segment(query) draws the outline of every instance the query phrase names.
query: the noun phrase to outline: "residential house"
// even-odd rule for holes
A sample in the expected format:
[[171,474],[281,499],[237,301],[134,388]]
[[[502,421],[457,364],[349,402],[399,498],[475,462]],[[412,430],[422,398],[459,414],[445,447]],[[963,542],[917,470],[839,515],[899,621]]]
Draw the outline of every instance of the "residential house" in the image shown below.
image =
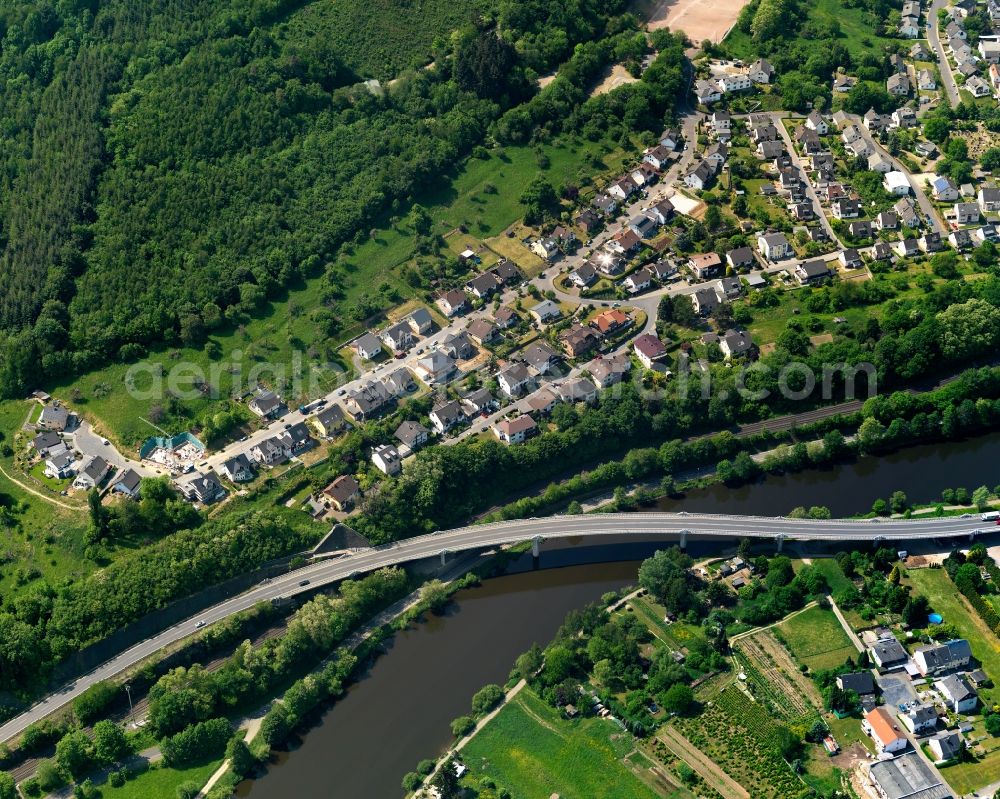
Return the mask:
[[101,456],[93,456],[87,463],[78,473],[73,483],[74,488],[87,490],[97,488],[111,469],[111,465]]
[[694,255],[688,260],[688,265],[698,280],[706,280],[717,276],[722,270],[722,261],[717,252],[710,252],[708,253]]
[[560,307],[557,303],[551,300],[545,300],[529,309],[529,313],[539,325],[544,324],[559,318],[562,314]]
[[909,78],[906,73],[895,73],[886,80],[886,90],[890,95],[898,97],[904,97],[909,95],[911,90]]
[[749,268],[755,264],[755,260],[752,249],[746,245],[726,252],[726,263],[734,269]]
[[932,59],[931,55],[926,46],[922,43],[916,43],[910,48],[909,57],[916,61],[931,61]]
[[54,479],[65,479],[73,475],[76,465],[72,453],[65,449],[59,452],[55,452],[47,456],[45,462],[44,474]]
[[45,431],[35,436],[32,440],[31,446],[39,455],[43,457],[47,456],[52,449],[59,447],[65,448],[62,439],[58,433],[54,431]]
[[616,213],[618,206],[618,199],[607,194],[602,193],[597,195],[592,202],[593,206],[606,216],[612,216]]
[[373,464],[378,469],[388,476],[393,476],[399,474],[402,470],[402,460],[399,451],[394,445],[388,444],[381,444],[372,449],[371,459]]
[[934,683],[934,688],[945,702],[949,709],[956,713],[970,713],[977,707],[979,699],[975,690],[960,676],[952,674]]
[[667,352],[666,348],[657,336],[653,334],[644,334],[637,337],[633,344],[633,349],[640,362],[648,369],[653,368],[653,364],[666,356]]
[[956,732],[943,732],[932,737],[926,742],[928,748],[933,755],[935,762],[939,763],[958,758],[962,751],[964,746],[961,736]]
[[666,224],[675,214],[675,208],[669,199],[664,198],[646,210],[646,213],[660,225]]
[[871,660],[881,669],[888,670],[904,665],[909,660],[907,653],[898,640],[891,636],[878,639],[875,644],[870,647]]
[[344,400],[344,405],[349,414],[358,421],[364,421],[381,416],[389,410],[396,399],[386,390],[383,384],[375,382],[369,382],[350,392]]
[[583,263],[576,269],[570,272],[568,276],[568,280],[577,287],[582,288],[588,287],[596,282],[598,277],[596,268],[589,261]]
[[917,256],[920,251],[919,244],[916,239],[908,238],[891,245],[899,256],[904,258]]
[[462,291],[457,289],[453,289],[443,293],[437,300],[437,304],[444,314],[449,318],[466,312],[470,307],[467,295]]
[[892,753],[899,752],[906,748],[908,741],[905,735],[901,733],[895,720],[887,709],[883,707],[877,707],[865,714],[862,724],[862,728],[872,739],[879,753]]
[[868,155],[868,169],[872,171],[877,172],[884,175],[894,169],[892,162],[885,156],[880,153],[876,152]]
[[838,256],[838,260],[845,269],[856,269],[862,266],[863,262],[857,250],[853,248],[848,248],[841,251]]
[[874,150],[870,143],[865,138],[859,138],[847,144],[846,149],[856,158],[867,159]]
[[632,319],[624,312],[619,309],[612,308],[601,312],[591,321],[591,325],[602,335],[608,335],[626,327],[632,323]]
[[1000,188],[993,186],[984,186],[979,189],[977,196],[977,202],[983,213],[991,213],[1000,212]]
[[993,39],[980,38],[978,45],[978,50],[983,60],[990,64],[997,64],[1000,60],[1000,41]]
[[938,719],[936,710],[932,704],[920,703],[910,707],[900,715],[900,719],[906,728],[915,735],[926,735],[936,729]]
[[56,400],[43,407],[36,423],[36,428],[40,430],[53,431],[60,432],[66,430],[69,423],[70,414],[66,406]]
[[387,328],[382,334],[382,339],[395,353],[404,352],[413,346],[414,341],[412,330],[407,322],[401,321]]
[[429,418],[433,428],[439,434],[443,434],[465,421],[466,417],[464,409],[461,403],[457,400],[451,400],[438,405],[431,410],[429,414]]
[[670,279],[675,276],[678,270],[677,265],[671,261],[667,260],[659,260],[647,266],[656,280],[662,283]]
[[698,103],[706,106],[718,102],[722,96],[720,88],[716,82],[699,79],[694,83],[694,93]]
[[657,232],[658,226],[657,220],[650,216],[645,214],[638,214],[630,219],[627,224],[629,229],[642,239],[647,239],[652,237]]
[[794,276],[799,283],[803,285],[819,282],[831,276],[832,272],[824,260],[815,260],[802,263],[795,267],[793,272]]
[[953,209],[956,223],[960,225],[978,223],[981,217],[979,204],[975,202],[960,202],[954,204]]
[[611,184],[607,189],[607,193],[621,201],[626,200],[639,189],[630,176],[623,176]]
[[844,74],[838,74],[833,81],[832,90],[839,93],[844,93],[848,92],[853,88],[857,81],[854,77]]
[[439,350],[434,350],[418,360],[414,369],[418,378],[428,385],[442,384],[450,379],[456,370],[455,359],[446,352]]
[[644,151],[643,161],[650,164],[655,168],[661,170],[668,166],[673,157],[672,150],[659,143],[656,147],[648,148]]
[[709,118],[709,123],[715,135],[724,134],[728,136],[731,126],[731,116],[726,110],[716,110]]
[[899,200],[894,204],[893,209],[898,216],[903,226],[913,228],[920,227],[921,220],[912,197],[907,196]]
[[988,241],[995,244],[1000,243],[1000,234],[995,224],[988,224],[979,227],[972,233],[975,244],[977,247]]
[[291,452],[287,442],[282,441],[277,437],[272,436],[261,441],[252,446],[249,452],[250,457],[254,462],[265,465],[271,465],[285,461],[290,457]]
[[967,668],[971,662],[972,654],[969,642],[964,639],[955,639],[942,643],[921,646],[914,651],[913,660],[921,676],[936,675],[944,672]]
[[311,419],[314,427],[321,436],[329,438],[341,431],[346,423],[343,412],[339,405],[331,403],[327,406],[315,414]]
[[820,136],[828,134],[829,126],[820,113],[814,109],[807,117],[805,123],[804,123],[806,127],[817,132]]
[[918,155],[929,158],[937,157],[938,149],[934,143],[929,141],[921,140],[915,146],[915,151]]
[[713,162],[705,160],[700,160],[691,165],[684,177],[684,183],[691,188],[698,190],[703,190],[710,186],[715,177],[716,172],[713,166]]
[[855,124],[849,124],[842,129],[841,134],[841,138],[844,144],[849,144],[863,138],[861,131]]
[[654,166],[644,161],[643,160],[630,174],[630,176],[636,184],[640,187],[648,186],[656,182],[659,178],[659,174]]
[[908,39],[917,39],[920,35],[919,21],[917,17],[911,16],[901,17],[898,30],[900,37]]
[[526,348],[520,355],[520,359],[537,374],[548,374],[561,359],[560,354],[545,341],[537,341]]
[[918,240],[918,244],[921,250],[926,253],[930,253],[937,252],[943,249],[943,245],[940,233],[929,231],[923,234]]
[[493,318],[499,328],[503,330],[509,329],[515,325],[520,321],[520,317],[516,310],[503,306],[494,311]]
[[589,234],[594,233],[602,227],[602,222],[601,217],[590,208],[586,208],[577,215],[574,220],[575,224]]
[[626,264],[625,260],[618,255],[606,250],[602,250],[592,254],[586,263],[590,264],[601,274],[611,277],[621,273],[624,269]]
[[859,200],[845,196],[836,198],[831,204],[831,210],[835,218],[842,220],[856,218],[860,216],[861,210],[861,204]]
[[764,84],[769,84],[776,74],[774,68],[766,59],[758,59],[751,64],[748,70],[748,76],[753,83]]
[[474,341],[480,345],[488,344],[494,341],[499,336],[499,331],[496,325],[487,319],[479,318],[469,324],[466,331],[468,336]]
[[928,90],[926,91],[936,90],[937,86],[936,78],[931,70],[924,68],[917,73],[917,85],[920,90]]
[[225,460],[219,467],[219,471],[223,477],[234,483],[247,482],[253,479],[255,475],[252,465],[248,456],[244,453],[240,453]]
[[111,488],[112,492],[134,499],[139,498],[141,493],[141,478],[139,474],[132,469],[128,469],[121,474]]
[[984,79],[977,75],[973,75],[967,78],[964,88],[971,93],[974,98],[982,98],[990,96],[991,92],[990,85]]
[[501,288],[501,280],[493,273],[488,271],[471,278],[465,285],[465,290],[477,298],[485,300],[489,298]]
[[874,218],[874,227],[880,231],[884,230],[891,231],[899,229],[899,220],[897,214],[892,211],[882,211]]
[[749,354],[753,351],[754,345],[750,333],[744,330],[729,329],[723,335],[719,337],[719,346],[727,360],[737,357]]
[[349,511],[355,504],[360,494],[360,486],[356,479],[349,475],[341,475],[331,482],[322,492],[322,496],[339,512]]
[[876,692],[873,676],[870,671],[860,671],[841,674],[836,677],[836,683],[837,687],[844,691],[853,691],[860,697],[875,694]]
[[945,35],[948,40],[958,39],[963,41],[967,40],[967,34],[963,26],[957,21],[954,19],[948,23],[945,29]]
[[851,237],[855,239],[863,239],[872,237],[872,223],[866,220],[855,220],[848,224],[848,232]]
[[[352,346],[356,353],[362,358],[368,360],[373,360],[381,355],[383,351],[381,342],[377,336],[368,331],[354,340]],[[253,409],[252,403],[250,408]]]
[[486,388],[480,388],[472,391],[465,395],[461,401],[468,417],[486,413],[496,408],[498,404],[492,394]]
[[600,338],[591,327],[580,324],[575,324],[560,334],[559,339],[562,344],[567,355],[572,358],[577,358],[595,349],[600,343]]
[[526,403],[530,412],[542,415],[548,415],[559,401],[559,397],[554,391],[547,387],[543,387],[527,398]]
[[953,248],[959,251],[971,249],[973,245],[973,240],[972,235],[969,230],[964,229],[960,229],[951,232],[948,237],[948,241]]
[[776,140],[774,141],[762,141],[758,143],[756,149],[757,157],[763,160],[769,160],[777,158],[783,155],[785,151],[784,142]]
[[631,369],[632,365],[630,358],[624,352],[609,356],[598,356],[587,364],[586,369],[599,389],[603,389],[620,382]]
[[180,484],[181,493],[190,501],[199,502],[204,505],[210,504],[224,497],[226,492],[214,474],[210,472],[203,475],[199,474],[193,478]]
[[512,419],[504,419],[494,424],[492,430],[497,439],[508,445],[521,443],[529,437],[537,432],[537,425],[532,417],[524,414]]
[[737,73],[739,74],[731,74],[723,75],[718,81],[719,88],[723,94],[748,90],[752,88],[753,84],[748,74]]
[[642,241],[641,237],[630,228],[626,227],[614,234],[610,241],[605,245],[610,252],[629,257],[640,249]]
[[667,128],[661,135],[659,139],[659,144],[669,150],[675,150],[680,146],[681,140],[681,135],[679,130],[671,128]]
[[883,177],[883,186],[887,192],[895,196],[905,196],[909,194],[911,190],[910,184],[906,174],[900,171],[894,170],[886,173]]
[[497,376],[497,382],[503,393],[509,397],[516,397],[521,395],[527,387],[531,384],[533,379],[527,368],[522,363],[515,363],[500,371]]
[[532,251],[544,260],[549,261],[561,253],[558,241],[552,237],[545,237],[534,240],[529,247]]
[[573,378],[564,382],[557,387],[560,399],[565,402],[584,402],[589,404],[596,399],[598,392],[597,387],[591,379],[582,378]]
[[763,235],[758,237],[757,242],[758,249],[765,258],[771,261],[777,261],[787,257],[793,252],[790,244],[782,231]]
[[647,268],[641,268],[624,279],[623,284],[630,293],[635,294],[649,289],[652,284],[652,274]]
[[434,324],[432,316],[426,308],[421,307],[414,310],[406,319],[414,334],[425,335],[430,332]]

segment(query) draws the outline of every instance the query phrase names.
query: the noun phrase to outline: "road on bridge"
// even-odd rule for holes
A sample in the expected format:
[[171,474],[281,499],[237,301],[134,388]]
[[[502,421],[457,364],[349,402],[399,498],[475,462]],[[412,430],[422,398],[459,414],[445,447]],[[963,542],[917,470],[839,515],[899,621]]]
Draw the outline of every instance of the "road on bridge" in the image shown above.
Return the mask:
[[358,550],[346,558],[317,562],[262,583],[248,591],[224,601],[129,648],[82,677],[67,684],[0,728],[0,742],[10,741],[31,724],[61,708],[99,681],[107,680],[195,632],[199,623],[214,624],[259,602],[287,598],[375,570],[412,561],[471,550],[487,550],[512,543],[569,537],[646,536],[667,536],[685,541],[690,538],[769,538],[781,545],[785,539],[858,542],[965,537],[993,531],[976,516],[902,520],[825,520],[682,513],[627,513],[545,517],[469,526],[408,539],[383,546]]

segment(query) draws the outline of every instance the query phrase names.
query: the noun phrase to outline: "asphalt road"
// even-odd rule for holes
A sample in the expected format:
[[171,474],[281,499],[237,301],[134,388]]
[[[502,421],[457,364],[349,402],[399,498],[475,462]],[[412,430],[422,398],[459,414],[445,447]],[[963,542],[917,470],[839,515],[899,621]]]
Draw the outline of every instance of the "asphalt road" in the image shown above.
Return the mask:
[[937,19],[937,11],[948,6],[948,0],[933,0],[926,13],[926,33],[928,41],[937,59],[941,79],[948,99],[953,107],[958,105],[961,99],[946,52],[940,37],[940,26]]
[[981,522],[977,516],[906,520],[822,520],[679,513],[646,513],[563,516],[511,521],[465,527],[412,538],[384,546],[359,550],[347,557],[316,563],[263,583],[246,592],[218,604],[130,648],[83,677],[67,685],[0,728],[0,742],[11,740],[28,726],[64,706],[95,683],[115,677],[129,667],[195,632],[198,622],[214,623],[263,601],[287,597],[381,568],[448,553],[488,549],[521,541],[572,536],[601,537],[627,535],[650,535],[733,538],[738,537],[858,542],[964,537],[993,531],[992,523]]

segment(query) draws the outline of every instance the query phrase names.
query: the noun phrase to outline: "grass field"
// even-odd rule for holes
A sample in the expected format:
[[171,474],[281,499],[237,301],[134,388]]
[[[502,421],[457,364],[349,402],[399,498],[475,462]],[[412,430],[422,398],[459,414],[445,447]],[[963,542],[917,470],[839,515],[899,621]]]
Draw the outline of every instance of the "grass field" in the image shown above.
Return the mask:
[[858,653],[831,610],[816,606],[799,613],[779,624],[777,628],[794,657],[814,670],[829,669],[843,664],[848,657],[855,657]]
[[161,767],[153,767],[117,788],[104,784],[100,785],[101,799],[176,799],[178,786],[190,781],[202,786],[220,765],[221,759],[204,764],[184,769]]
[[662,641],[673,649],[684,650],[693,640],[705,637],[700,627],[682,622],[665,623],[664,619],[666,612],[664,608],[647,597],[640,597],[629,601],[638,619],[643,622],[654,636]]
[[[916,569],[907,571],[907,580],[917,593],[925,595],[929,600],[933,609],[944,617],[946,623],[954,625],[961,636],[969,640],[975,658],[980,661],[982,667],[994,681],[1000,679],[1000,641],[965,602],[946,573],[943,569]],[[992,702],[995,689],[980,692],[986,702]]]
[[655,799],[658,795],[672,799],[672,794],[661,794],[642,781],[624,759],[634,750],[633,738],[611,722],[596,717],[567,721],[527,688],[521,692],[463,749],[463,758],[472,775],[487,775],[509,791],[514,799],[536,799],[558,793],[562,799]]
[[812,565],[813,569],[818,572],[823,574],[826,578],[831,594],[835,594],[840,590],[851,587],[854,583],[845,575],[835,559],[827,557],[813,560]]

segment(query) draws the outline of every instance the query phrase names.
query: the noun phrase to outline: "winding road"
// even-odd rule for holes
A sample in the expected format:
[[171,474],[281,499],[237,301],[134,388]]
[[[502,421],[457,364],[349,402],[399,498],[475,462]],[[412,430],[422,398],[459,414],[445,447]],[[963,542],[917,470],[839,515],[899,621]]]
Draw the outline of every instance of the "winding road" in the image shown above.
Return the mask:
[[318,562],[266,581],[248,591],[224,601],[124,651],[86,675],[58,690],[0,728],[0,742],[10,741],[30,725],[66,705],[97,682],[110,679],[166,647],[194,633],[201,622],[212,624],[261,602],[287,598],[382,568],[417,560],[473,550],[489,550],[504,545],[533,540],[536,548],[546,539],[569,537],[665,536],[685,542],[690,538],[758,538],[775,540],[779,549],[785,540],[842,541],[846,542],[901,541],[956,537],[967,539],[994,531],[992,525],[974,516],[902,520],[825,520],[663,512],[560,516],[509,521],[463,527],[408,539],[383,546],[361,549],[344,558]]

